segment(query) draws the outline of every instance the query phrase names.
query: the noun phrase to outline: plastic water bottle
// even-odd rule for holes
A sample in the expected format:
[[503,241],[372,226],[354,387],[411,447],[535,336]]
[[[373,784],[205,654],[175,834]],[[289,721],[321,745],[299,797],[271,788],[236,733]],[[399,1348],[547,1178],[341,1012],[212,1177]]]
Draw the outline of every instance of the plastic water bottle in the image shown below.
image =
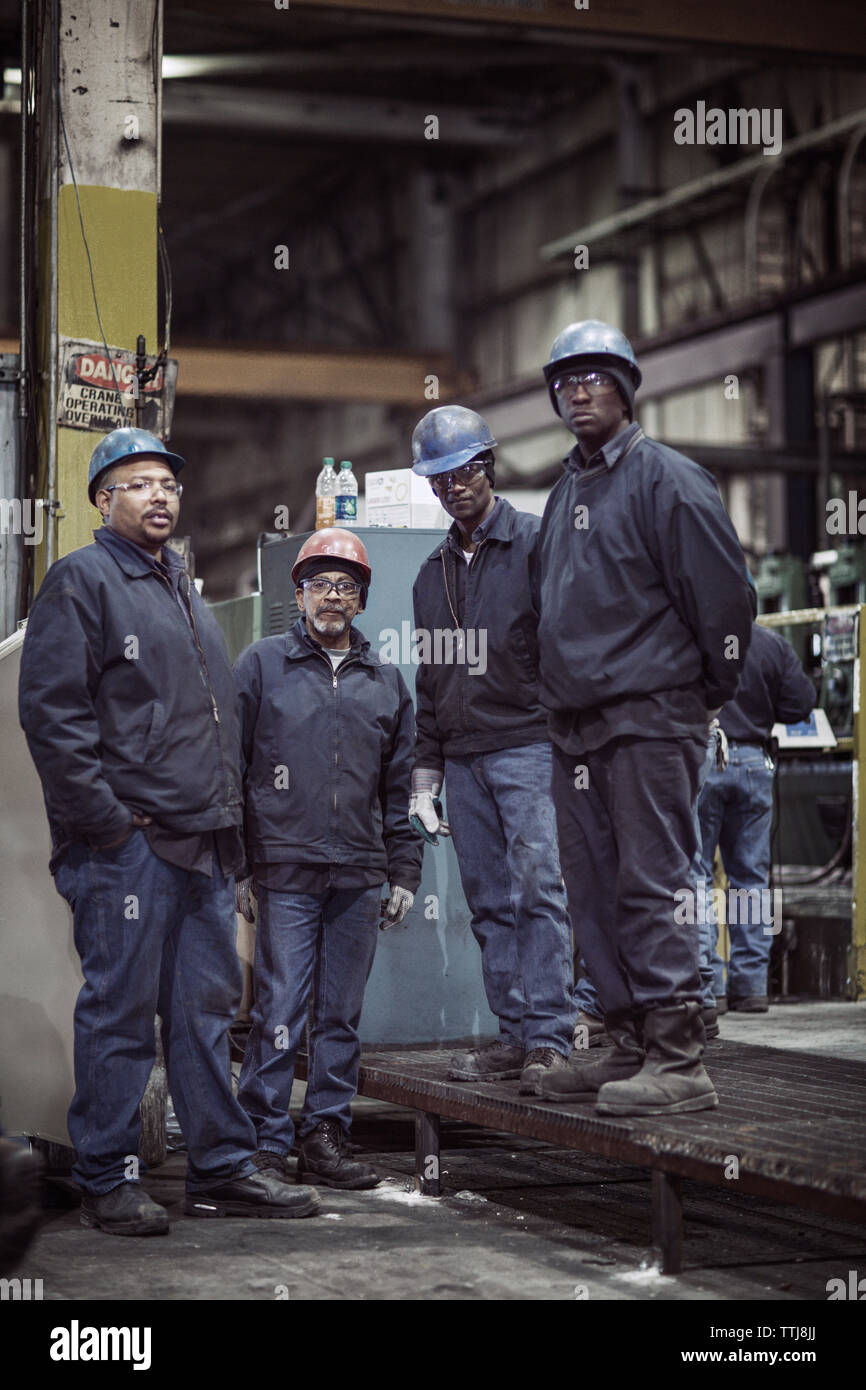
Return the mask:
[[355,527],[358,523],[358,482],[352,470],[351,460],[343,460],[340,465],[340,470],[336,482],[336,525],[342,527]]
[[323,466],[318,476],[316,486],[316,530],[332,527],[335,523],[337,477],[334,467],[334,459],[326,456],[323,460]]

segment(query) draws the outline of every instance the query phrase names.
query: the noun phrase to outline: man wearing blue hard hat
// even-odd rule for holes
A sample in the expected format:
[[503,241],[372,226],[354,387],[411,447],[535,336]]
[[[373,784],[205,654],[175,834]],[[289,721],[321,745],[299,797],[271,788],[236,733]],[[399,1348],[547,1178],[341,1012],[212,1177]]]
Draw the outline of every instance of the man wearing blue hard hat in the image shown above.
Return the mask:
[[58,890],[71,906],[84,981],[75,1009],[75,1092],[67,1123],[76,1158],[73,1174],[83,1193],[81,1224],[119,1235],[156,1235],[168,1230],[166,1211],[145,1193],[139,1178],[140,1103],[155,1059],[154,1016],[160,1014],[169,1085],[188,1149],[186,1213],[193,1216],[306,1216],[318,1209],[314,1191],[294,1188],[257,1166],[255,1130],[231,1092],[228,1033],[240,1000],[240,969],[235,946],[234,873],[243,861],[239,726],[234,681],[219,627],[189,580],[182,558],[166,544],[178,523],[184,461],[144,429],[113,430],[93,451],[87,493],[104,520],[92,544],[59,559],[48,571],[31,610],[23,646],[19,694],[20,719],[42,783],[52,840],[51,870]]
[[701,1061],[705,1040],[695,918],[684,909],[683,894],[694,896],[695,799],[707,755],[708,725],[735,692],[752,633],[744,556],[712,477],[690,459],[646,437],[634,416],[634,397],[642,378],[631,344],[615,326],[593,320],[570,325],[556,338],[544,373],[553,406],[577,441],[547,502],[540,535],[540,687],[554,745],[553,795],[557,813],[560,853],[575,932],[615,1047],[600,1059],[544,1077],[539,1090],[548,1098],[596,1101],[600,1115],[648,1115],[685,1112],[717,1106],[716,1091]]
[[[557,854],[555,816],[550,791],[552,750],[538,690],[537,605],[535,577],[540,519],[494,496],[494,443],[486,422],[473,410],[456,405],[433,408],[416,426],[412,442],[414,472],[427,478],[454,525],[421,567],[413,591],[416,632],[428,641],[417,671],[417,739],[409,819],[435,845],[439,834],[452,833],[466,899],[472,912],[472,929],[481,949],[484,984],[490,1009],[499,1021],[499,1037],[492,1043],[452,1057],[449,1075],[462,1080],[520,1079],[520,1091],[533,1094],[541,1077],[564,1065],[571,1045],[574,1015],[571,931]],[[445,781],[450,829],[442,821],[438,793]]]

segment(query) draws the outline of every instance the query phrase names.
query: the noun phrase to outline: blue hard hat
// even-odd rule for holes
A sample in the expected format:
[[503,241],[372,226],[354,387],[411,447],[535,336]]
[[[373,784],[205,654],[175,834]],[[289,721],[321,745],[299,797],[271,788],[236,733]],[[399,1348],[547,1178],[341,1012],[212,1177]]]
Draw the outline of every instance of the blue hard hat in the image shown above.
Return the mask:
[[88,496],[91,503],[95,505],[95,484],[100,474],[109,468],[137,455],[156,455],[164,458],[176,476],[185,465],[184,458],[169,451],[158,437],[140,428],[124,427],[115,430],[106,435],[95,448],[90,461],[88,481]]
[[473,410],[459,405],[435,407],[420,420],[413,431],[412,442],[413,471],[423,477],[429,477],[461,467],[486,450],[493,448],[496,444],[484,419]]
[[596,320],[587,320],[568,325],[554,340],[549,360],[542,369],[554,408],[559,415],[559,407],[553,389],[553,381],[571,366],[590,361],[601,370],[607,369],[617,382],[632,412],[635,389],[640,386],[642,376],[629,340],[615,326]]

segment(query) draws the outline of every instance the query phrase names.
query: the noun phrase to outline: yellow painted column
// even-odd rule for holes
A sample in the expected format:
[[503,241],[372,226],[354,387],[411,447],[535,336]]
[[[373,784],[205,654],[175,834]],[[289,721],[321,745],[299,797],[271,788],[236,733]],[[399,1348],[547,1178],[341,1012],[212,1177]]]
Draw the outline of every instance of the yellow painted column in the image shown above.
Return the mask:
[[[135,349],[138,334],[144,334],[150,351],[155,347],[157,331],[157,194],[90,185],[79,189],[83,218],[93,265],[100,316],[109,348]],[[61,338],[101,340],[73,185],[67,183],[60,191],[58,225],[58,332]],[[100,515],[87,499],[87,474],[90,456],[101,436],[93,431],[58,428],[57,490],[61,505],[57,520],[57,556],[90,543]]]
[[[40,461],[39,496],[49,497],[50,431],[56,429],[56,512],[53,524],[53,558],[90,543],[100,517],[86,497],[89,459],[102,435],[96,431],[57,426],[49,417],[49,373],[54,372],[60,401],[59,365],[64,339],[83,340],[134,351],[139,334],[145,335],[148,353],[157,352],[157,270],[159,91],[161,80],[161,16],[157,0],[138,0],[134,6],[119,6],[112,0],[89,0],[87,5],[57,0],[57,34],[51,33],[51,4],[46,3],[46,38],[41,59],[46,166],[40,222],[40,320],[38,333],[42,371],[40,390]],[[56,203],[56,355],[51,330],[51,149],[56,151],[59,186]],[[36,588],[45,570],[45,540],[36,559]],[[53,120],[56,142],[49,139]]]

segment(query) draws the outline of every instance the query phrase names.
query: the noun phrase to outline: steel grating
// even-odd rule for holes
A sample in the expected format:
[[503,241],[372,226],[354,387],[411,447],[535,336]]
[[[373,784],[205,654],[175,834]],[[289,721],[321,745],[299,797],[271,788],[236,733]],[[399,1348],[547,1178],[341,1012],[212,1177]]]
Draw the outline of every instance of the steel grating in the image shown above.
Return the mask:
[[[363,1055],[359,1083],[360,1095],[433,1114],[641,1166],[675,1177],[688,1178],[857,1220],[866,1220],[866,1063],[724,1041],[708,1045],[706,1059],[721,1101],[717,1110],[660,1118],[613,1119],[597,1117],[591,1104],[554,1105],[518,1094],[518,1082],[463,1083],[446,1080],[449,1051],[440,1047],[383,1049]],[[732,1159],[736,1159],[736,1181],[732,1181]]]

